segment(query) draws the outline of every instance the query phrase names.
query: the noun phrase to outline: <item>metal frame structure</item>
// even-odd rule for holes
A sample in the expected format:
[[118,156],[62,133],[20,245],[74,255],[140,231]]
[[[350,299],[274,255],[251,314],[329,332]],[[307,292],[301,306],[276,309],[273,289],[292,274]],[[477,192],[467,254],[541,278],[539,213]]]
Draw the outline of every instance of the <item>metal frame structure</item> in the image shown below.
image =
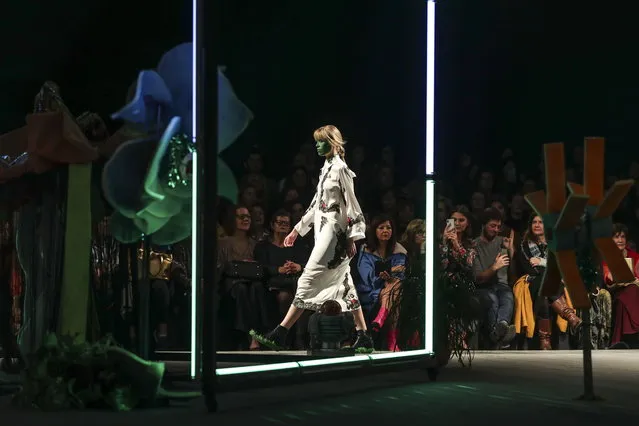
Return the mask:
[[[201,238],[202,235],[216,235],[217,171],[217,120],[203,120],[202,117],[217,117],[217,78],[219,33],[222,11],[217,0],[193,0],[193,135],[197,144],[197,152],[193,157],[193,179],[194,201],[193,211],[192,316],[191,372],[192,378],[201,378],[208,410],[217,411],[216,392],[244,387],[268,386],[294,383],[303,380],[319,380],[352,374],[369,374],[373,372],[405,368],[426,368],[432,380],[437,376],[437,366],[434,356],[434,294],[436,239],[435,232],[436,203],[435,198],[434,135],[435,101],[435,0],[425,0],[427,4],[426,99],[426,153],[426,171],[425,176],[426,204],[425,304],[424,349],[402,352],[292,361],[243,367],[217,368],[214,333],[216,318],[215,300],[216,274],[215,268],[201,268],[202,259],[215,259],[217,247],[215,238]],[[207,29],[202,31],[205,20]]]

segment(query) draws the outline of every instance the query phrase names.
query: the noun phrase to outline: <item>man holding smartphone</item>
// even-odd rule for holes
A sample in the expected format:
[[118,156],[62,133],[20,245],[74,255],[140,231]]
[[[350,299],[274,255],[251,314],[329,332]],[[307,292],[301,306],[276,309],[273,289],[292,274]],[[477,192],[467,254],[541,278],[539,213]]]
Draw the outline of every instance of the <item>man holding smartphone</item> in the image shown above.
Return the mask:
[[473,265],[477,287],[477,290],[485,310],[485,325],[491,341],[495,348],[499,348],[508,344],[515,337],[515,327],[511,324],[514,306],[514,296],[508,280],[508,268],[513,257],[513,245],[511,239],[500,235],[503,217],[497,209],[491,208],[486,210],[482,223],[482,233],[475,241],[477,253]]

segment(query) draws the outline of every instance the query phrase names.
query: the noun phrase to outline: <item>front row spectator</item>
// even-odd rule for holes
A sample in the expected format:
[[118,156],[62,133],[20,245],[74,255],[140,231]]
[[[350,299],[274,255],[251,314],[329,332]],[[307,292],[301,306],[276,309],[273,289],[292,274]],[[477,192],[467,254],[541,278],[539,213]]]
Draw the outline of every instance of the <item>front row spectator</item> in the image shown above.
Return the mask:
[[372,328],[376,331],[386,330],[386,345],[388,350],[393,351],[399,350],[397,341],[398,335],[397,323],[399,314],[399,300],[402,283],[404,279],[407,261],[407,251],[400,243],[396,242],[396,236],[393,227],[393,222],[387,216],[378,216],[373,219],[367,230],[367,242],[361,247],[358,260],[358,269],[361,279],[357,286],[358,294],[363,307],[368,315],[375,307],[379,308],[376,316],[372,321]]
[[508,269],[513,253],[512,241],[506,237],[499,236],[502,224],[502,214],[494,208],[489,208],[484,213],[481,235],[475,240],[476,256],[473,264],[479,296],[486,311],[484,327],[489,336],[491,344],[494,348],[502,347],[508,344],[515,336],[515,327],[511,323],[514,307],[514,300],[508,277]]
[[[613,347],[637,346],[639,342],[637,338],[639,334],[639,286],[636,281],[633,283],[618,283],[615,279],[605,261],[603,267],[604,280],[614,297],[614,328],[611,341]],[[628,228],[624,225],[616,223],[613,227],[613,240],[619,249],[632,267],[635,277],[639,278],[639,254],[629,249],[627,245]]]

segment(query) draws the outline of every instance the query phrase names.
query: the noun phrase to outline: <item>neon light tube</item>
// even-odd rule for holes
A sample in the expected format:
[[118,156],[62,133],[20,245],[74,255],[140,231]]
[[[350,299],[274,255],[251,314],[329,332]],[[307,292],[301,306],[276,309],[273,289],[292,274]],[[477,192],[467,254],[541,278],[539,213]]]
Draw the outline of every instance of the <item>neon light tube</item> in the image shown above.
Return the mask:
[[[434,348],[433,340],[434,328],[434,315],[433,311],[434,305],[434,280],[435,220],[436,216],[435,205],[435,180],[427,180],[426,185],[426,215],[425,220],[426,230],[425,243],[426,247],[425,254],[425,319],[424,346],[425,350],[432,352]],[[435,1],[429,0],[427,4],[427,28],[426,99],[426,175],[430,177],[434,174],[434,140],[435,76]]]
[[433,340],[434,326],[434,277],[435,271],[434,264],[435,258],[434,254],[435,242],[435,219],[436,215],[435,208],[435,183],[432,179],[426,182],[426,197],[425,244],[426,248],[425,253],[425,308],[424,316],[425,320],[424,345],[425,350],[432,352],[434,348]]
[[434,174],[434,113],[435,105],[434,101],[435,97],[435,2],[430,0],[427,3],[427,17],[426,70],[426,175],[430,175]]
[[193,152],[192,157],[192,215],[191,252],[191,337],[190,372],[191,378],[195,378],[197,373],[197,353],[198,349],[197,340],[197,329],[198,291],[199,291],[197,266],[198,256],[198,237],[197,233],[198,229],[198,176],[197,133],[198,124],[197,101],[197,58],[199,42],[197,32],[197,20],[198,0],[192,0],[192,82],[192,142],[196,144],[196,148]]
[[436,216],[435,205],[435,182],[431,179],[434,172],[434,135],[435,81],[435,1],[429,0],[427,4],[427,25],[426,102],[426,175],[431,178],[426,182],[425,241],[425,310],[424,347],[426,351],[432,352],[434,348],[433,336],[434,332],[434,277],[435,271],[434,264],[435,258],[434,254],[435,246],[435,220]]
[[385,353],[365,355],[360,355],[332,358],[303,361],[259,365],[223,368],[217,370],[217,375],[222,376],[227,376],[241,374],[262,373],[266,372],[292,370],[322,366],[337,365],[349,365],[357,363],[366,364],[376,360],[397,359],[414,357],[414,358],[431,355],[431,351],[421,350],[412,351]]

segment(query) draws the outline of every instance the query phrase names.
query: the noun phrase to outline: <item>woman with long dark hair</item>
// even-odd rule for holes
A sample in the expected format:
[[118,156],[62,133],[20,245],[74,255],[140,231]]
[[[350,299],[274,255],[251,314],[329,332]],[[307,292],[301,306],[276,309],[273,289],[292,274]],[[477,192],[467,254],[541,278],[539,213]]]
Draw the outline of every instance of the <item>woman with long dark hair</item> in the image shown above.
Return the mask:
[[[538,296],[547,262],[547,246],[542,218],[538,215],[533,213],[529,218],[527,227],[515,256],[516,263],[524,274],[515,284],[513,290],[515,298],[515,323],[521,315],[519,306],[526,304],[522,299],[529,296],[524,292],[520,291],[520,286],[527,286],[533,307],[533,313],[536,318],[536,327],[538,331],[541,350],[551,350],[551,340],[550,308],[556,312],[560,318],[564,319],[571,328],[576,329],[581,323],[581,319],[577,315],[564,294],[563,286],[557,295],[550,297]],[[535,327],[535,322],[533,318],[527,318],[528,336],[532,337]]]
[[373,330],[380,331],[388,320],[386,340],[388,350],[395,351],[399,349],[397,342],[398,331],[397,324],[399,313],[399,298],[401,290],[401,285],[404,280],[407,261],[407,251],[396,239],[393,223],[389,216],[376,216],[372,221],[368,229],[366,243],[361,247],[357,266],[361,279],[357,288],[363,308],[369,312],[376,306],[380,308],[372,324]]
[[476,254],[476,250],[472,239],[471,212],[466,206],[461,205],[456,207],[452,212],[443,232],[440,246],[441,264],[441,284],[440,288],[441,306],[445,306],[446,318],[449,327],[448,340],[449,350],[462,362],[462,355],[466,352],[471,360],[470,345],[470,339],[476,330],[476,319],[479,307],[476,302],[476,294],[475,277],[473,271],[473,264]]

